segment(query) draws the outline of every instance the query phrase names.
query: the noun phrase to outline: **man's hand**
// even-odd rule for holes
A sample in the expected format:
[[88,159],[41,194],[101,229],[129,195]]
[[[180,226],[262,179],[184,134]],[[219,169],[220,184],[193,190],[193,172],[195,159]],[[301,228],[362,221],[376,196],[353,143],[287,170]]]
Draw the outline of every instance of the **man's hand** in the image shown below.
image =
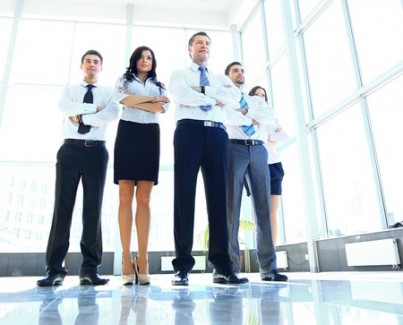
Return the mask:
[[74,122],[78,124],[79,122],[78,116],[70,116],[69,119]]
[[246,115],[248,111],[248,110],[240,108],[234,110],[240,112],[244,115]]

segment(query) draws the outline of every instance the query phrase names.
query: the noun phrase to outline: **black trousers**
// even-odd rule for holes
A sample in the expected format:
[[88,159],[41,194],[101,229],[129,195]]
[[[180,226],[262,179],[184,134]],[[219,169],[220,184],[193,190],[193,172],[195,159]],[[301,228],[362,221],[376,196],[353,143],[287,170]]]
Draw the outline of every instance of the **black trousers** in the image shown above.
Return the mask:
[[190,272],[196,262],[191,254],[193,243],[195,200],[197,178],[200,168],[203,176],[207,208],[207,213],[209,225],[209,245],[208,258],[218,273],[224,273],[231,270],[231,264],[228,251],[229,247],[226,214],[226,185],[228,150],[228,137],[225,130],[217,127],[206,127],[202,125],[186,124],[178,123],[174,135],[174,233],[176,256],[172,263],[175,271],[183,271]]
[[102,243],[101,220],[101,213],[107,166],[109,156],[105,146],[92,147],[88,147],[72,144],[63,144],[57,153],[55,198],[53,219],[46,252],[46,267],[48,272],[57,272],[63,274],[67,274],[67,270],[62,265],[69,248],[69,241],[72,218],[78,186],[81,178],[83,187],[83,205],[82,224],[83,228],[80,246],[83,259],[81,266],[80,272],[96,272],[102,260]]

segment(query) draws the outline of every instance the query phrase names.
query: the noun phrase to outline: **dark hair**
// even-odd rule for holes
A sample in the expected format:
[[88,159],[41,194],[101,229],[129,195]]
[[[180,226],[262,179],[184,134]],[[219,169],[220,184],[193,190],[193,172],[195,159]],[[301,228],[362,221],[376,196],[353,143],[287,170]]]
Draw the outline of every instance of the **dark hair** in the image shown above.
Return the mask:
[[257,86],[253,87],[249,92],[249,95],[252,96],[256,95],[256,90],[260,89],[264,91],[265,97],[264,95],[265,99],[265,102],[268,103],[268,100],[267,93],[266,89],[261,86]]
[[231,63],[225,68],[225,75],[229,76],[229,74],[231,67],[235,65],[239,65],[241,66],[243,65],[239,62],[235,61]]
[[207,34],[206,32],[200,31],[192,35],[190,39],[189,38],[188,46],[191,46],[193,43],[197,35],[198,36],[203,36],[207,37],[211,42],[211,39]]
[[148,73],[147,79],[152,78],[160,89],[165,87],[164,86],[161,82],[157,81],[157,73],[156,75],[157,62],[155,56],[155,55],[152,49],[146,46],[138,46],[134,51],[131,56],[129,60],[129,66],[123,76],[126,80],[126,82],[130,82],[134,80],[134,78],[133,74],[137,76],[138,71],[137,68],[137,62],[141,57],[143,51],[150,51],[150,52],[152,56],[152,67],[150,71]]
[[82,63],[84,63],[85,57],[88,55],[95,55],[99,57],[101,62],[101,66],[103,63],[103,59],[102,55],[97,51],[92,49],[87,51],[82,55],[81,62]]

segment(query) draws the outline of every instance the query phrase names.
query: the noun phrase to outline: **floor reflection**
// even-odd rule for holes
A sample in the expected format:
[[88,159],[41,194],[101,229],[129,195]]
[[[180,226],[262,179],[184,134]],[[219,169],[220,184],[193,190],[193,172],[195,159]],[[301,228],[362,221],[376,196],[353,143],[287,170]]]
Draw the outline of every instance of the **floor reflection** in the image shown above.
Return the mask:
[[151,286],[121,286],[119,277],[111,277],[111,282],[107,285],[98,287],[77,285],[78,277],[67,277],[63,286],[48,288],[36,288],[36,277],[22,277],[0,278],[0,324],[31,324],[49,325],[74,324],[78,325],[117,324],[121,325],[132,324],[173,324],[177,325],[202,324],[271,324],[278,325],[307,323],[308,324],[403,324],[403,278],[401,272],[362,273],[287,273],[290,279],[289,283],[261,283],[258,274],[248,274],[251,283],[240,285],[213,285],[210,274],[192,274],[189,287],[174,287],[170,285],[171,275],[153,275]]

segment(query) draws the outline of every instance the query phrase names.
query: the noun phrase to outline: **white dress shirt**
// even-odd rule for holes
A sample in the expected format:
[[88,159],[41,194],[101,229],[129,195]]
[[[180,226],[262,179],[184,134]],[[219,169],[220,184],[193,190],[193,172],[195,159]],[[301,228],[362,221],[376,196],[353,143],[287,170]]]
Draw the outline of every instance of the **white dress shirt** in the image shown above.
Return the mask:
[[[244,116],[242,112],[236,110],[240,108],[240,104],[241,94],[238,98],[237,102],[226,106],[227,119],[225,123],[228,133],[229,139],[238,139],[242,140],[249,139],[267,141],[268,136],[266,126],[275,122],[275,117],[273,109],[267,106],[266,102],[259,97],[255,96],[251,96],[244,94],[244,97],[248,105],[248,111]],[[253,120],[254,120],[260,124],[254,124],[255,133],[252,135],[248,135],[243,131],[241,126],[246,125],[251,125]]]
[[[224,107],[216,106],[217,101],[226,104],[232,103],[239,100],[240,92],[238,88],[234,86],[232,82],[227,76],[207,71],[207,75],[210,85],[205,87],[205,94],[195,91],[191,87],[196,86],[200,86],[200,76],[201,72],[198,70],[199,66],[193,62],[188,68],[174,71],[171,75],[169,85],[169,89],[176,104],[175,117],[176,121],[184,119],[205,120],[224,123],[226,114]],[[211,105],[212,109],[208,111],[203,111],[199,106]]]
[[[87,84],[84,80],[81,84],[66,86],[62,93],[61,97],[58,103],[59,108],[64,116],[63,126],[61,134],[63,139],[71,138],[72,139],[97,140],[106,141],[106,125],[110,122],[119,117],[120,107],[112,99],[112,88],[100,86],[97,82],[93,85],[95,86],[92,90],[94,100],[93,104],[87,103],[83,103],[84,96],[87,91]],[[69,116],[82,115],[82,120],[85,125],[91,125],[91,128],[89,132],[85,134],[78,133],[78,124],[69,119]],[[96,111],[97,107],[102,108],[99,112]]]
[[[278,145],[283,143],[288,140],[289,136],[288,135],[282,128],[277,118],[276,117],[275,123],[266,126],[266,131],[267,129],[268,136],[267,140],[270,140],[276,142],[274,143],[268,142],[270,141],[265,142],[265,146],[268,152],[268,164],[272,164],[280,162],[280,156],[278,151],[277,148]],[[276,131],[276,130],[280,130],[281,131]]]
[[[141,96],[150,96],[154,97],[167,96],[167,90],[159,87],[152,78],[148,78],[144,83],[135,76],[133,81],[129,82],[122,76],[117,81],[114,90],[113,97],[116,103],[120,103],[125,98],[131,94]],[[123,105],[123,112],[121,118],[122,120],[144,124],[155,123],[159,123],[159,113],[151,112],[139,108]],[[165,113],[168,109],[170,104],[166,103],[162,103]],[[123,87],[125,91],[122,90]]]

